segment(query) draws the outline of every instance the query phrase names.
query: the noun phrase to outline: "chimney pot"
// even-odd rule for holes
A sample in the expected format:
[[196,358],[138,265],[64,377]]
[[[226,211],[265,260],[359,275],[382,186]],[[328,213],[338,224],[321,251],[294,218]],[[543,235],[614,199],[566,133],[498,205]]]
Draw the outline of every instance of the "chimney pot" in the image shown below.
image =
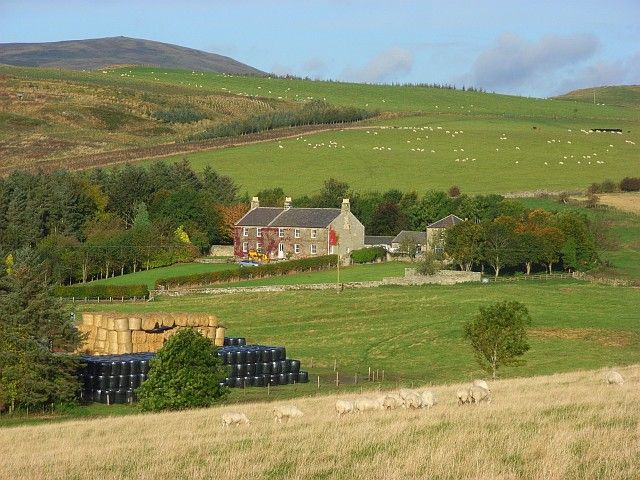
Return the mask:
[[348,198],[345,198],[344,200],[343,198],[341,210],[344,212],[350,212],[350,202]]
[[286,197],[284,203],[284,208],[287,210],[291,208],[292,204],[292,198],[290,197]]
[[259,199],[257,196],[252,198],[251,203],[250,209],[252,210],[259,207]]

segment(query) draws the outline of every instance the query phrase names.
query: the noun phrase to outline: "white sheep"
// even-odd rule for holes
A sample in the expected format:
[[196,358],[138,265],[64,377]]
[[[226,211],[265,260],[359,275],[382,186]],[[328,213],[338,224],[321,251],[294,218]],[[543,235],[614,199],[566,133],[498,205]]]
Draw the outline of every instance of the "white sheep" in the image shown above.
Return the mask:
[[278,406],[273,409],[274,416],[274,420],[279,423],[282,423],[283,420],[287,421],[293,418],[299,418],[303,416],[303,412],[296,407],[291,405],[285,405],[283,406]]
[[362,397],[357,399],[354,403],[355,411],[361,413],[370,410],[376,410],[382,408],[380,400],[366,397]]
[[411,389],[402,388],[398,390],[398,394],[403,401],[406,401],[406,398],[411,395],[417,394],[417,392],[416,391]]
[[465,389],[461,389],[457,390],[456,395],[458,399],[458,405],[462,405],[468,403],[470,403],[470,393],[468,389],[464,388]]
[[437,402],[436,403],[436,398],[434,393],[430,391],[425,391],[421,392],[422,408],[430,408],[434,406]]
[[346,414],[351,413],[354,411],[354,406],[353,402],[345,400],[337,400],[335,406],[338,416],[339,417],[340,417]]
[[250,423],[246,415],[243,413],[227,412],[222,415],[221,419],[223,427],[227,428],[231,425],[249,424]]
[[402,407],[404,406],[404,402],[402,398],[397,394],[394,393],[390,393],[386,395],[385,394],[382,405],[384,409],[390,410]]
[[405,401],[405,406],[408,408],[412,408],[416,409],[422,407],[422,399],[421,395],[412,392],[412,393],[406,396]]
[[483,388],[488,391],[491,392],[491,390],[488,385],[486,381],[481,379],[475,379],[473,382],[472,386],[477,386]]
[[469,395],[471,403],[479,403],[485,401],[489,404],[491,401],[490,392],[486,389],[479,386],[472,386],[469,390]]
[[606,383],[612,385],[610,384],[620,385],[620,386],[624,384],[624,379],[620,373],[612,370],[607,373],[605,379]]

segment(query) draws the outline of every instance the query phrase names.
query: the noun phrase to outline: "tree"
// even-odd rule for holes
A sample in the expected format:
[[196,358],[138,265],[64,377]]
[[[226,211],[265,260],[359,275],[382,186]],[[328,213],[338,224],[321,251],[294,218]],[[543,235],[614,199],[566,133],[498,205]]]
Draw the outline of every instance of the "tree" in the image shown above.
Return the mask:
[[342,200],[349,197],[349,187],[348,183],[339,181],[333,178],[330,178],[324,182],[323,187],[314,199],[315,203],[317,207],[332,208],[338,208],[342,205]]
[[496,378],[497,370],[502,366],[518,364],[521,356],[529,350],[526,328],[531,324],[531,318],[526,307],[522,303],[515,301],[503,301],[484,307],[480,307],[479,311],[472,320],[465,324],[464,329],[465,337],[470,341],[477,360],[482,368],[492,373],[492,377]]
[[484,259],[494,270],[496,279],[498,276],[502,267],[518,263],[520,253],[517,235],[514,233],[515,223],[514,219],[507,217],[499,217],[491,222],[486,222],[482,224],[484,237],[483,254]]
[[152,361],[148,379],[137,391],[141,409],[149,411],[176,410],[211,406],[225,397],[228,392],[227,388],[219,384],[227,377],[227,372],[213,342],[192,329],[185,329],[174,334],[159,351]]
[[381,235],[394,236],[407,227],[407,216],[402,212],[397,204],[388,202],[384,202],[379,204],[373,213],[370,226],[372,235]]
[[0,270],[0,411],[3,404],[11,407],[37,407],[59,403],[73,403],[79,384],[77,379],[78,359],[69,353],[77,349],[82,339],[69,314],[63,307],[61,301],[53,295],[51,285],[45,282],[39,265],[31,265],[35,255],[27,253],[27,261],[16,261],[15,273],[8,275],[4,269]]
[[466,221],[453,226],[445,231],[445,252],[460,266],[461,270],[470,271],[474,263],[479,263],[482,259],[482,254],[483,232],[480,225],[470,221]]

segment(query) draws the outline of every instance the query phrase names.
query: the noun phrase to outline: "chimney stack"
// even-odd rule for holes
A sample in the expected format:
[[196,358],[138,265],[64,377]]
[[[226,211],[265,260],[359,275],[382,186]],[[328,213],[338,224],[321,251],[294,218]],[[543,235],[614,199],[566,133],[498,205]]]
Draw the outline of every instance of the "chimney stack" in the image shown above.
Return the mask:
[[347,213],[350,212],[350,202],[348,198],[344,198],[346,199],[343,199],[341,209],[343,213]]
[[292,204],[292,198],[290,197],[286,197],[284,203],[284,209],[287,210],[291,208]]
[[256,195],[256,197],[252,197],[250,209],[252,210],[259,207],[259,199]]

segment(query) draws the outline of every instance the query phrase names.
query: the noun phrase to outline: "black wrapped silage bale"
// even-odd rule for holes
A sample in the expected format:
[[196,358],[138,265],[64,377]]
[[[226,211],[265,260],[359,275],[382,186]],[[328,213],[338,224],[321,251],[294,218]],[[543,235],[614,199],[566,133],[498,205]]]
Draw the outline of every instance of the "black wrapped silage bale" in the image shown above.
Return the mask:
[[129,375],[129,384],[131,389],[135,389],[139,387],[141,385],[140,378],[139,374],[137,375]]
[[247,362],[247,352],[244,350],[238,350],[236,354],[236,363],[241,364],[246,364]]
[[254,363],[247,363],[246,366],[246,374],[250,376],[252,376],[256,374],[256,364]]
[[271,373],[274,374],[280,374],[281,372],[281,366],[280,362],[276,361],[274,361],[270,363],[271,367]]
[[121,362],[114,360],[111,363],[111,376],[119,376],[121,371]]
[[288,375],[285,373],[281,373],[277,376],[279,377],[278,382],[279,385],[287,385],[288,383]]
[[287,360],[289,371],[289,372],[294,373],[299,373],[301,365],[301,363],[299,360],[292,359],[288,360]]
[[143,374],[148,374],[148,373],[150,369],[150,360],[148,359],[143,359],[141,360],[140,361],[140,373]]
[[118,378],[118,389],[123,390],[127,390],[130,386],[130,376],[128,375],[120,375]]
[[278,362],[280,365],[280,373],[289,373],[289,364],[286,360],[282,360]]
[[264,376],[262,375],[255,375],[253,378],[253,385],[257,387],[264,387],[265,385]]
[[298,383],[298,373],[287,373],[287,383],[290,384]]
[[108,386],[109,390],[116,390],[118,389],[119,381],[119,376],[111,375],[113,376],[108,377]]
[[256,350],[252,349],[246,352],[246,363],[256,363],[257,361],[257,354]]
[[124,360],[120,362],[121,367],[120,368],[120,375],[125,375],[127,376],[131,374],[129,359]]
[[114,403],[119,404],[126,404],[127,402],[127,389],[119,389],[115,392],[114,399]]
[[280,375],[278,374],[271,374],[270,377],[269,383],[272,385],[279,385],[279,381]]
[[261,370],[262,374],[272,374],[271,363],[267,362],[261,364]]
[[309,381],[309,379],[308,372],[304,371],[300,371],[298,374],[298,383],[308,383]]
[[129,361],[129,369],[130,375],[138,375],[141,373],[141,369],[140,360],[136,359],[133,359]]
[[267,348],[264,348],[260,350],[260,361],[263,363],[267,363],[272,361],[272,354],[271,349]]

